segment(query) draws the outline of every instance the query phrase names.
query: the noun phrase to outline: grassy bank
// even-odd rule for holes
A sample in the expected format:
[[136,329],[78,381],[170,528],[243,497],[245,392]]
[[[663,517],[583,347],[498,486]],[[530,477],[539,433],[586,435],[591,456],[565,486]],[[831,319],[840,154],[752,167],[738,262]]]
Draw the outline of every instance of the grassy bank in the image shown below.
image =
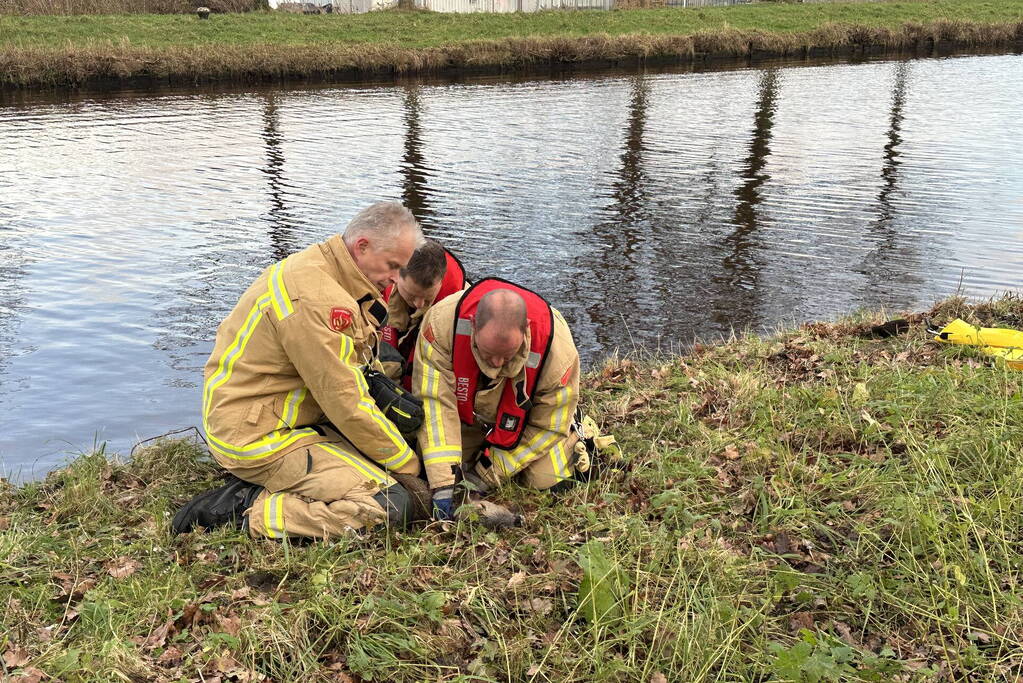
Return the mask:
[[[168,513],[214,476],[200,449],[186,442],[165,442],[142,452],[129,465],[111,465],[101,456],[83,457],[45,481],[0,492],[0,651],[8,677],[49,675],[67,680],[442,680],[478,681],[903,680],[1015,680],[1023,670],[1023,604],[1019,597],[1023,495],[1023,374],[1006,372],[969,349],[938,347],[918,325],[906,336],[877,341],[860,337],[872,320],[864,316],[834,324],[815,324],[772,338],[744,338],[675,359],[612,362],[587,377],[585,401],[621,441],[629,460],[605,478],[557,499],[509,488],[499,497],[525,511],[524,527],[495,534],[469,524],[301,547],[250,541],[233,532],[168,538]],[[977,307],[949,300],[930,312],[938,322],[961,316],[984,323],[1023,327],[1023,299],[1012,297]]]
[[215,16],[205,23],[191,16],[135,15],[61,17],[45,16],[0,16],[0,84],[10,86],[77,84],[112,80],[178,82],[279,79],[392,72],[421,73],[453,68],[506,69],[538,64],[655,59],[689,61],[715,57],[784,56],[883,49],[894,50],[929,49],[936,42],[964,46],[1010,46],[1023,42],[1023,0],[924,0],[905,2],[813,4],[767,4],[687,10],[679,9],[559,12],[508,15],[405,12],[312,16],[260,13]]

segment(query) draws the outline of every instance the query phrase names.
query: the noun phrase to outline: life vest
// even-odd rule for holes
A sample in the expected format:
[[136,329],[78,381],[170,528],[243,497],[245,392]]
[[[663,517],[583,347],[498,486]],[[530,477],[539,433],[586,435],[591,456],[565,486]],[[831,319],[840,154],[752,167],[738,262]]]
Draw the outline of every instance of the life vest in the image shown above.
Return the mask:
[[[412,367],[414,358],[417,336],[422,317],[414,320],[408,330],[400,330],[390,325],[386,325],[380,328],[382,341],[389,344],[400,352],[406,362],[402,382],[407,390],[411,390]],[[438,293],[431,305],[464,288],[466,283],[465,269],[458,259],[449,251],[445,249],[446,265],[445,273]],[[383,292],[383,300],[388,303],[396,287],[392,284]]]
[[530,335],[530,347],[525,366],[524,378],[516,383],[507,378],[499,402],[494,426],[484,438],[489,444],[506,450],[517,447],[525,427],[527,415],[532,407],[538,381],[549,353],[553,337],[553,312],[549,304],[536,293],[498,278],[488,278],[476,283],[463,294],[456,307],[452,365],[455,378],[455,393],[460,420],[467,425],[476,425],[475,400],[481,372],[472,351],[472,321],[482,297],[490,291],[508,289],[522,296],[526,304]]

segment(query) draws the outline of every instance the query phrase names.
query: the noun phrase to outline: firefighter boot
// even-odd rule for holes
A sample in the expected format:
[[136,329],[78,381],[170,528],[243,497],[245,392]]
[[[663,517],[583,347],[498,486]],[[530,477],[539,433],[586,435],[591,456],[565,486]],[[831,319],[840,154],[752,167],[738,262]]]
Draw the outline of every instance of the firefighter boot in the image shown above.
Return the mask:
[[199,494],[184,505],[173,518],[171,525],[172,536],[191,531],[196,525],[207,530],[221,525],[232,525],[238,529],[243,528],[244,512],[250,508],[253,502],[262,490],[261,486],[250,483],[231,475],[225,484],[217,488]]

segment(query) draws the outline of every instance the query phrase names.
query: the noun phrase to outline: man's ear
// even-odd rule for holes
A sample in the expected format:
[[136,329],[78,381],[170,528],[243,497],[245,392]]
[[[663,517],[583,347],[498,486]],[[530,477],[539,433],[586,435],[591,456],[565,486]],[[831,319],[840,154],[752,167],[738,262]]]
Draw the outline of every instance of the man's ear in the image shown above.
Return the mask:
[[363,255],[369,251],[372,245],[369,239],[365,237],[359,237],[356,241],[355,247],[359,254]]

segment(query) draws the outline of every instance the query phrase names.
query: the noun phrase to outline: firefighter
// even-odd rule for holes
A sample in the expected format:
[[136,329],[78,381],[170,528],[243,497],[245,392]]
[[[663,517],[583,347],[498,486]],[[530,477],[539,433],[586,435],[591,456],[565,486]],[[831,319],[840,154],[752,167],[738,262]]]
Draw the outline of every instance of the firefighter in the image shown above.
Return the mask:
[[508,282],[491,277],[434,305],[424,317],[414,364],[413,387],[422,399],[425,417],[417,438],[438,518],[450,518],[454,509],[453,488],[461,474],[479,489],[488,490],[514,477],[527,486],[558,491],[574,483],[576,433],[573,428],[579,396],[580,360],[571,333],[561,314],[535,293]]
[[408,493],[394,478],[420,473],[419,459],[372,399],[362,369],[372,358],[377,328],[387,314],[381,297],[424,239],[414,216],[399,203],[380,202],[360,211],[341,234],[294,254],[266,269],[244,294],[217,331],[214,349],[205,367],[202,410],[204,427],[213,458],[233,476],[226,486],[196,496],[175,517],[171,526],[176,533],[233,522],[257,538],[327,538],[382,524],[406,525],[412,510]]
[[398,354],[393,362],[385,363],[385,369],[390,378],[401,382],[406,390],[411,391],[412,373],[416,342],[423,317],[432,305],[452,294],[464,289],[467,281],[464,268],[458,259],[435,240],[427,238],[425,244],[415,251],[408,263],[400,272],[396,282],[384,292],[384,300],[388,306],[387,324],[380,329],[382,341],[397,350]]

